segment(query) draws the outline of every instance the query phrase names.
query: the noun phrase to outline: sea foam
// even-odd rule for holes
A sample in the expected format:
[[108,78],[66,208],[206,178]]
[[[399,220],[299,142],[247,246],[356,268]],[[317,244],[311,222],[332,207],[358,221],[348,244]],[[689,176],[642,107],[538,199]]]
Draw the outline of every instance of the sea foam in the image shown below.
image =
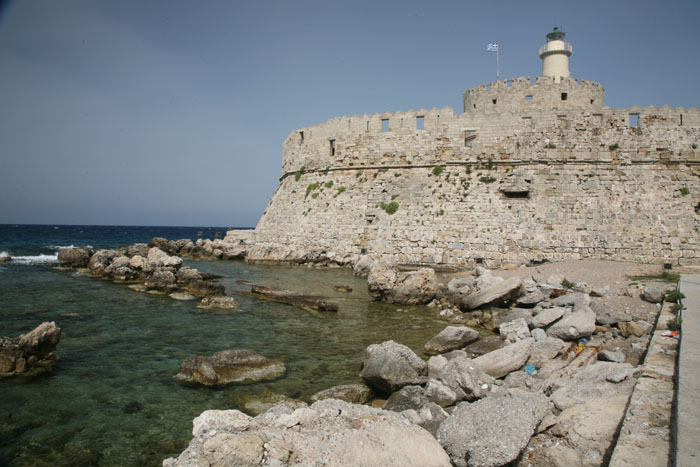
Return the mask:
[[51,255],[39,254],[41,255],[19,256],[12,256],[12,263],[26,264],[30,264],[47,263],[57,262],[58,258],[58,255]]

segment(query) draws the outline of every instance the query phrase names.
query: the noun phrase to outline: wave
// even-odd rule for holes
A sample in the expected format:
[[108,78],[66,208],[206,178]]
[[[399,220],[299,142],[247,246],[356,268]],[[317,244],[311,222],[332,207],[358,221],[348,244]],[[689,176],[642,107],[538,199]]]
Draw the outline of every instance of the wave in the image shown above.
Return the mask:
[[[60,251],[65,249],[78,248],[74,245],[72,244],[67,246],[59,245],[49,245],[45,246],[45,248],[50,249],[52,249],[56,251]],[[90,245],[86,245],[87,248],[89,248],[93,249],[94,248]]]
[[1,258],[9,256],[9,254],[5,251],[0,251],[0,258]]
[[12,256],[12,263],[25,264],[53,263],[58,261],[58,255],[51,255],[39,254],[41,255],[17,256]]

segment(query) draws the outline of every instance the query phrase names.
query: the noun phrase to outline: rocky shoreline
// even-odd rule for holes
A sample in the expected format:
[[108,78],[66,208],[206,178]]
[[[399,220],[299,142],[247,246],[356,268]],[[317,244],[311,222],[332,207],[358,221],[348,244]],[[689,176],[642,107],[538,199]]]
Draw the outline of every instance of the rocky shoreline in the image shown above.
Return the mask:
[[[600,286],[576,280],[574,275],[551,274],[545,277],[529,267],[525,278],[510,271],[493,272],[484,268],[447,274],[428,268],[408,270],[397,265],[362,257],[354,271],[367,277],[368,294],[375,299],[399,305],[425,304],[436,308],[436,313],[447,322],[444,330],[426,341],[423,358],[398,342],[388,341],[368,346],[362,358],[361,377],[366,384],[331,388],[312,397],[313,405],[283,397],[262,406],[255,418],[236,410],[206,412],[195,419],[192,442],[178,458],[164,460],[164,465],[187,465],[235,460],[240,465],[359,465],[384,465],[428,465],[487,466],[508,465],[606,465],[610,460],[629,401],[653,332],[668,324],[656,320],[664,304],[665,291],[674,285],[652,278]],[[195,269],[183,267],[179,255],[192,255],[188,242],[154,239],[150,246],[133,245],[121,251],[71,252],[58,259],[65,265],[85,268],[91,275],[121,282],[134,282],[149,290],[190,293],[208,300],[223,296],[223,291]],[[211,364],[199,355],[182,363],[186,374],[179,379],[193,381],[192,374],[198,373],[201,385],[229,384],[237,378],[221,379],[197,368]],[[229,254],[211,244],[207,259],[225,259]],[[271,379],[284,374],[283,362],[271,362]],[[214,360],[226,359],[215,353]]]

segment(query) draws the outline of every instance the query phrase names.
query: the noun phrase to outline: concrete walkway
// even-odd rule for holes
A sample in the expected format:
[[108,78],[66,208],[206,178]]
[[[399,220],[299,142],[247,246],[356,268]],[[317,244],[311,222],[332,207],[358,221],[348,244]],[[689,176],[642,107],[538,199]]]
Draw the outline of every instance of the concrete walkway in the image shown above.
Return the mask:
[[700,274],[682,274],[680,282],[680,291],[686,296],[682,303],[686,308],[682,313],[682,329],[678,370],[677,427],[677,442],[676,463],[677,467],[696,467],[700,465]]

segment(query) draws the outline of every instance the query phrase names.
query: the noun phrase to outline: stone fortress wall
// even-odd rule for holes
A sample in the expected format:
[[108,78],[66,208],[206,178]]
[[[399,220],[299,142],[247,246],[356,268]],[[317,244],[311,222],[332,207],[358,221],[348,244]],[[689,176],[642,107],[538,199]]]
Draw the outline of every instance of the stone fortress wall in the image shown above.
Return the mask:
[[[465,112],[457,115],[451,107],[337,118],[292,132],[284,143],[280,184],[256,227],[256,242],[247,255],[249,260],[263,262],[312,262],[352,264],[363,254],[387,256],[403,264],[469,265],[477,261],[523,263],[534,259],[601,258],[675,264],[700,264],[700,110],[664,107],[614,109],[604,106],[604,89],[598,83],[570,78],[537,77],[505,80],[472,88],[464,93]],[[399,207],[391,214],[391,202]]]

